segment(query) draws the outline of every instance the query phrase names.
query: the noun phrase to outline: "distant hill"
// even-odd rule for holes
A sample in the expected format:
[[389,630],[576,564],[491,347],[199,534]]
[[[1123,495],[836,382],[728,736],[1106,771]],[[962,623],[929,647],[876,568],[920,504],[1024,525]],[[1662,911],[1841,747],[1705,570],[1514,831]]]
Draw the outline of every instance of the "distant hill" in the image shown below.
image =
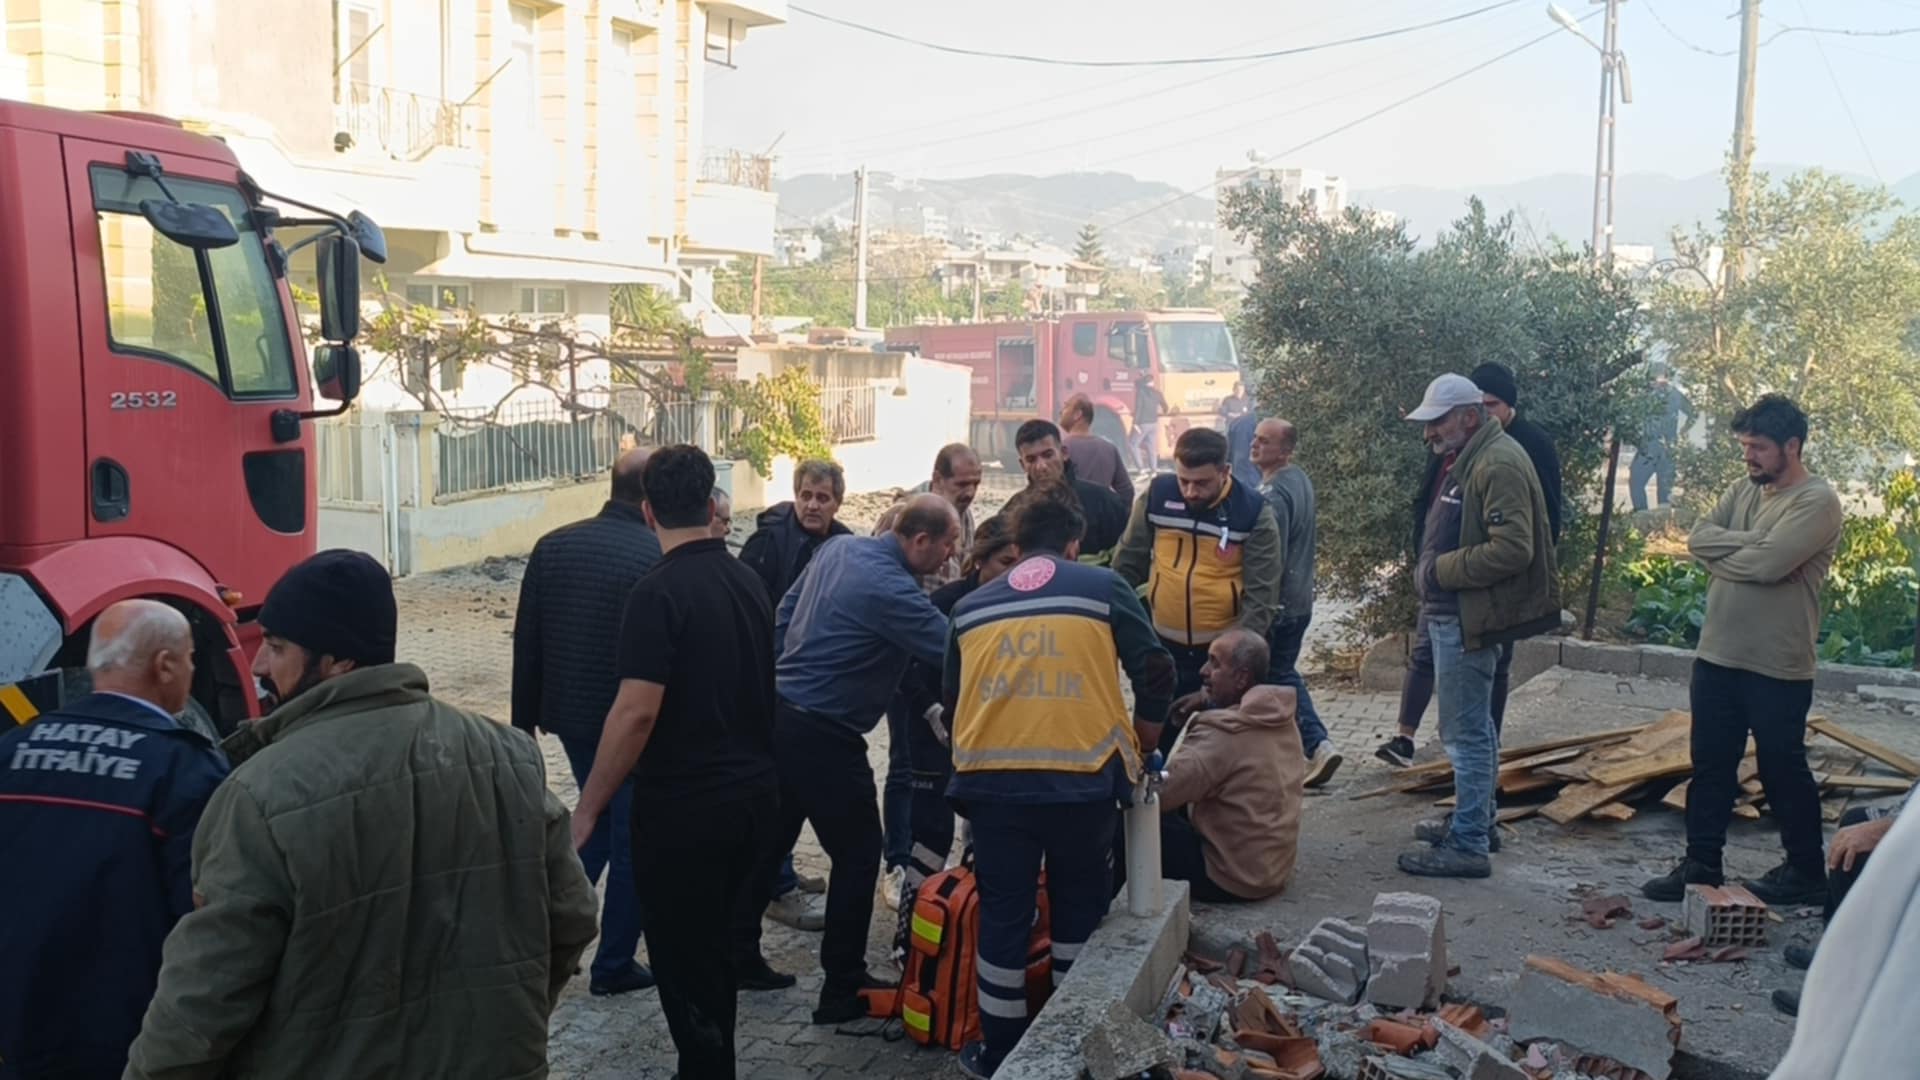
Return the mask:
[[[871,220],[876,228],[904,227],[921,206],[944,214],[956,239],[968,225],[1003,236],[1024,234],[1070,248],[1078,229],[1089,220],[1099,225],[1140,214],[1140,219],[1105,230],[1105,248],[1114,253],[1160,249],[1184,239],[1207,239],[1189,223],[1213,221],[1212,198],[1180,197],[1179,189],[1161,182],[1139,180],[1122,173],[1071,173],[1042,177],[1000,174],[960,179],[905,179],[876,171],[870,182]],[[1558,174],[1468,189],[1407,186],[1354,189],[1353,202],[1398,213],[1417,237],[1427,240],[1464,211],[1468,198],[1477,194],[1494,214],[1515,211],[1523,236],[1534,235],[1543,244],[1556,236],[1577,245],[1590,235],[1593,188],[1592,175]],[[1652,245],[1666,251],[1671,230],[1713,221],[1727,199],[1724,179],[1715,172],[1683,179],[1654,173],[1629,173],[1617,179],[1616,243]],[[853,176],[810,174],[782,180],[777,185],[784,224],[852,217]],[[1920,173],[1891,185],[1909,209],[1920,209]],[[1802,166],[1762,164],[1760,170],[1782,176]]]

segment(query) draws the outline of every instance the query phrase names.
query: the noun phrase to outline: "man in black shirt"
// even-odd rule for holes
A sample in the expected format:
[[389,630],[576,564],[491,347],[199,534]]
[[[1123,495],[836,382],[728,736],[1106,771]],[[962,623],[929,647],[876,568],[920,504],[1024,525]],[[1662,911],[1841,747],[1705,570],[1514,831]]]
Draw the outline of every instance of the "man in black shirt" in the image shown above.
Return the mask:
[[1015,434],[1016,449],[1029,482],[1024,491],[1030,492],[1056,482],[1064,483],[1078,500],[1086,523],[1086,533],[1082,542],[1082,551],[1089,556],[1106,554],[1117,544],[1126,526],[1131,506],[1107,487],[1081,479],[1075,465],[1064,450],[1060,429],[1050,421],[1035,418],[1022,423]]
[[632,831],[635,874],[647,918],[646,943],[684,1080],[734,1077],[734,1004],[738,985],[793,986],[794,978],[769,971],[760,955],[715,957],[715,942],[738,942],[742,918],[755,927],[766,898],[762,875],[773,846],[780,806],[770,735],[775,704],[771,604],[757,576],[729,555],[724,540],[712,537],[714,469],[697,447],[681,445],[656,451],[645,468],[646,513],[665,554],[629,595],[616,655],[620,687],[572,824],[575,843],[582,844],[630,771],[634,777]]

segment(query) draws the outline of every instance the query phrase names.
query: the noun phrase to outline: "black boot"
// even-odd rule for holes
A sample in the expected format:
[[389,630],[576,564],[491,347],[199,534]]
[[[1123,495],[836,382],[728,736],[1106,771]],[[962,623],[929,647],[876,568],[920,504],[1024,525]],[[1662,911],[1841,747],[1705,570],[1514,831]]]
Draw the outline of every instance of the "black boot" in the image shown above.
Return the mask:
[[1816,906],[1825,904],[1828,897],[1828,883],[1824,872],[1815,875],[1783,862],[1758,879],[1746,881],[1745,885],[1752,894],[1772,907]]
[[1720,868],[1710,866],[1689,857],[1683,859],[1674,869],[1667,874],[1649,881],[1642,886],[1642,894],[1648,899],[1667,902],[1678,902],[1684,898],[1686,887],[1691,884],[1700,884],[1718,887],[1724,884],[1724,876]]

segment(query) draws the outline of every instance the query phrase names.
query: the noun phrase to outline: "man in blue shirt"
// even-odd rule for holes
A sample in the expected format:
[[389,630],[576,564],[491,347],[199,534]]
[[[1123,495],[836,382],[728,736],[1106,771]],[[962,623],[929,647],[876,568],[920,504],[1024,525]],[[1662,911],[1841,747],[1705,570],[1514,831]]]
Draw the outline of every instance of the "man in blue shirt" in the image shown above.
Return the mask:
[[865,736],[878,724],[911,658],[937,666],[945,661],[948,622],[920,587],[919,578],[942,567],[958,539],[959,521],[953,504],[940,495],[922,494],[910,499],[887,536],[836,538],[821,546],[795,586],[781,599],[775,622],[777,708],[773,739],[780,774],[782,817],[776,856],[764,870],[769,884],[777,871],[777,852],[788,851],[809,820],[832,865],[821,959],[826,978],[812,1020],[818,1024],[841,1024],[867,1014],[858,992],[869,985],[865,953],[881,857],[882,833]]
[[108,607],[95,622],[87,663],[96,691],[0,737],[0,874],[8,882],[0,900],[0,1075],[119,1078],[156,988],[163,941],[178,919],[194,908],[189,862],[194,832],[210,795],[229,771],[225,759],[203,737],[178,725],[172,716],[187,707],[194,671],[190,625],[180,611],[156,601],[131,599]]

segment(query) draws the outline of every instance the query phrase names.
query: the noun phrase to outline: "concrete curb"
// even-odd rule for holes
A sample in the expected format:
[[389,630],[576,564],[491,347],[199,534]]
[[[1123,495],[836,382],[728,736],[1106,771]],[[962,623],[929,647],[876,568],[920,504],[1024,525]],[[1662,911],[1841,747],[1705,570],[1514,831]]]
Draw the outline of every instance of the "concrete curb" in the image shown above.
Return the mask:
[[[1517,642],[1512,668],[1512,685],[1516,686],[1553,667],[1630,677],[1641,676],[1682,681],[1689,679],[1695,654],[1692,650],[1652,645],[1626,645],[1584,641],[1574,637],[1542,636]],[[1920,690],[1920,671],[1822,663],[1816,667],[1815,689],[1822,692],[1859,693],[1862,687],[1896,687]],[[1407,647],[1405,635],[1391,635],[1369,649],[1361,671],[1363,688],[1381,692],[1399,691],[1404,673]]]
[[1074,961],[1073,968],[995,1074],[995,1080],[1056,1080],[1081,1073],[1080,1044],[1115,1000],[1124,1001],[1130,1010],[1144,1019],[1157,1009],[1187,950],[1191,924],[1188,883],[1164,881],[1162,913],[1148,919],[1128,915],[1124,892]]

